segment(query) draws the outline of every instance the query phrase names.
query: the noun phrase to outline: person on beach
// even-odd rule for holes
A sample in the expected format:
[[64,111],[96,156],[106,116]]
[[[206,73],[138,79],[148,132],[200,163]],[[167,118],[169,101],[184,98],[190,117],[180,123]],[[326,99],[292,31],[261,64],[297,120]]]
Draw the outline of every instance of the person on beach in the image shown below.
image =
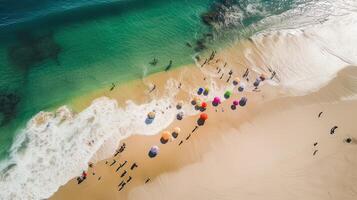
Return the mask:
[[182,139],[179,144],[179,146],[183,143]]
[[192,131],[191,133],[194,133],[198,128],[198,126],[195,126],[195,127]]
[[120,178],[121,176],[121,178],[125,176],[127,172],[125,169],[124,171],[121,175]]
[[224,74],[225,73],[223,73],[220,78],[220,80],[223,78]]
[[324,112],[320,112],[318,115],[318,118],[320,118],[323,113]]
[[231,75],[230,75],[226,82],[228,83],[230,81],[231,77]]
[[352,143],[352,138],[349,137],[344,140],[346,143]]
[[116,85],[113,83],[112,84],[112,85],[110,89],[110,91],[113,91]]
[[150,178],[147,178],[145,182],[145,184],[149,182],[150,180]]
[[232,77],[233,72],[231,69],[229,72],[230,77],[231,75]]
[[125,161],[123,164],[119,164],[119,168],[118,166],[117,171],[124,166],[126,166],[124,165],[128,162],[125,160]]
[[148,92],[151,93],[156,89],[156,85],[154,83],[153,88]]
[[117,162],[114,158],[113,161],[110,165],[111,166],[112,166]]
[[242,77],[244,78],[248,77],[249,73],[249,69],[248,67]]
[[129,183],[131,181],[132,177],[130,175],[126,182]]
[[119,191],[121,191],[124,187],[126,184],[127,183],[123,183],[121,187],[120,186]]
[[169,69],[172,67],[173,61],[171,60],[170,59],[169,63],[165,69],[165,71],[171,70]]
[[132,170],[137,167],[139,166],[134,162],[130,168]]
[[333,126],[335,127],[331,128],[330,133],[332,136],[334,134],[336,129],[339,127],[337,126]]
[[115,157],[120,153],[122,153],[125,149],[126,145],[124,142],[119,149],[115,151],[117,152],[114,154],[114,158]]
[[270,79],[272,79],[276,76],[276,72],[274,70]]
[[206,58],[204,62],[201,66],[202,67],[206,64],[208,60]]
[[155,58],[150,62],[150,66],[151,65],[155,66],[158,62],[158,60],[159,59]]
[[315,150],[313,153],[313,156],[315,156],[318,151],[319,150]]
[[123,180],[119,183],[118,187],[122,186],[124,184],[124,180]]
[[191,134],[189,134],[186,138],[187,141],[191,136]]

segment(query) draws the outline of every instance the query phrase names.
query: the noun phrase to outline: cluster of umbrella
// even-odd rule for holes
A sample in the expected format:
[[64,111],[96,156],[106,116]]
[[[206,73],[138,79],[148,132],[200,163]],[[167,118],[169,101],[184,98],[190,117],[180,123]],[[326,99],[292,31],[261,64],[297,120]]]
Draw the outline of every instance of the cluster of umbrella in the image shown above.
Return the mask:
[[197,93],[198,95],[202,95],[202,94],[206,96],[209,94],[209,88],[202,88],[202,87],[198,89]]
[[[167,131],[162,132],[160,140],[161,144],[165,144],[171,140],[177,138],[181,130],[179,127],[176,127],[171,134]],[[199,97],[194,97],[191,102],[193,106],[194,105],[203,112],[207,107],[208,104],[200,99]],[[243,97],[239,100],[233,100],[231,108],[235,110],[238,105],[244,107],[247,103],[247,97]],[[238,87],[238,92],[243,92],[245,88],[245,85],[238,77],[233,80],[233,85]],[[159,147],[155,145],[151,147],[148,154],[151,159],[157,156],[159,152]],[[205,113],[201,113],[198,120],[198,125],[203,125],[208,118],[208,115]],[[197,95],[203,95],[207,96],[209,93],[209,88],[204,88],[200,87],[197,91]],[[265,80],[265,76],[261,75],[260,77],[256,79],[254,83],[253,82],[254,87],[258,87],[261,82]],[[220,97],[214,97],[212,104],[213,106],[217,106],[222,103]],[[225,99],[229,99],[232,95],[232,91],[227,91],[223,94]],[[147,117],[152,121],[155,117],[155,111],[148,113]],[[181,101],[177,103],[176,107],[178,110],[182,109],[183,102]],[[177,119],[180,120],[183,118],[183,113],[182,111],[177,114]]]
[[[181,130],[179,127],[177,127],[172,131],[171,135],[169,131],[166,131],[162,132],[160,139],[160,141],[162,144],[166,144],[168,142],[173,138],[173,139],[177,138]],[[159,152],[159,147],[155,145],[151,147],[148,153],[148,156],[151,158],[153,158],[157,156]]]
[[208,104],[204,101],[203,101],[199,98],[198,97],[194,97],[192,101],[191,100],[192,105],[194,105],[196,109],[196,110],[200,110],[203,111],[207,108]]

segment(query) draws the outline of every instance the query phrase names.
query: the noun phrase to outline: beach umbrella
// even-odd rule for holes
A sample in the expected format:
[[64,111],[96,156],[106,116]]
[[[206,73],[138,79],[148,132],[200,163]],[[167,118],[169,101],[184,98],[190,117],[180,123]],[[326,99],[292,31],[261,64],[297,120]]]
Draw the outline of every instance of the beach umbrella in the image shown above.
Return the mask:
[[194,97],[192,101],[191,100],[192,105],[196,105],[198,100],[200,99],[198,97]]
[[240,83],[240,79],[241,78],[237,77],[233,80],[233,85],[238,85]]
[[201,105],[202,108],[206,108],[207,107],[207,103],[206,102],[202,102]]
[[244,106],[245,106],[247,102],[247,98],[243,97],[242,97],[239,102],[239,105],[243,107]]
[[156,157],[159,152],[159,147],[157,146],[152,146],[148,154],[150,158],[152,158]]
[[170,138],[170,133],[168,131],[164,131],[163,133],[162,131],[162,136],[161,137],[165,140],[169,140]]
[[204,89],[203,88],[199,88],[197,92],[197,94],[201,95],[204,91]]
[[181,129],[179,127],[175,127],[173,133],[172,134],[173,138],[177,138],[179,133],[180,133]]
[[238,106],[239,105],[239,101],[238,100],[234,100],[233,103],[234,106]]
[[202,113],[200,116],[200,120],[206,121],[208,119],[208,115],[206,113]]
[[176,117],[178,120],[182,120],[184,115],[184,113],[183,112],[179,112],[176,116]]
[[239,92],[243,92],[245,87],[245,84],[244,83],[240,83],[238,89]]
[[230,91],[226,91],[224,94],[224,96],[226,99],[230,98],[230,97],[232,93]]
[[221,103],[221,99],[218,97],[214,97],[213,101],[212,102],[213,105],[216,106],[220,104]]
[[179,127],[175,127],[174,130],[174,132],[179,133],[180,133],[181,129]]
[[152,111],[153,112],[149,112],[147,116],[149,119],[154,119],[156,115],[156,113]]
[[177,109],[181,109],[183,105],[183,101],[179,101],[176,106]]
[[260,83],[261,80],[259,79],[255,79],[257,80],[253,83],[254,87],[258,87]]
[[204,92],[203,93],[206,97],[209,93],[209,88],[205,88]]

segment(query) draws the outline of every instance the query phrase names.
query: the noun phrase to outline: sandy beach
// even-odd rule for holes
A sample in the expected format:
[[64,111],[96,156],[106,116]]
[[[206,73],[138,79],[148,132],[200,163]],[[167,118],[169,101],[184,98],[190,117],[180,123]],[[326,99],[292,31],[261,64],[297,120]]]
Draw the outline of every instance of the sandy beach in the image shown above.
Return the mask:
[[[252,87],[241,93],[236,92],[216,108],[209,103],[206,112],[209,117],[203,126],[196,125],[200,113],[186,117],[182,121],[176,120],[164,130],[172,132],[175,127],[181,127],[179,136],[165,144],[160,143],[161,133],[151,136],[134,135],[120,142],[119,147],[125,143],[126,149],[117,155],[94,164],[88,171],[87,179],[80,184],[74,179],[59,189],[50,199],[236,199],[240,198],[255,199],[355,199],[357,189],[354,169],[357,163],[357,158],[354,154],[356,147],[357,129],[352,125],[357,113],[357,100],[340,100],[354,92],[348,88],[355,88],[354,78],[357,73],[352,66],[341,71],[330,83],[319,90],[308,95],[290,97],[281,92],[280,88],[265,84],[259,87],[259,92],[252,91]],[[189,104],[197,88],[213,81],[219,86],[231,85],[232,79],[229,80],[228,72],[233,69],[233,76],[241,76],[246,70],[243,51],[237,51],[250,45],[246,42],[217,54],[211,63],[201,67],[202,59],[197,66],[189,66],[153,75],[139,81],[135,81],[126,89],[121,88],[112,92],[104,91],[107,96],[117,99],[119,103],[124,103],[127,97],[141,103],[162,96],[166,93],[167,80],[178,80],[180,88],[175,98]],[[243,96],[248,98],[248,104],[243,107],[238,106],[236,110],[231,109],[232,101]],[[269,74],[268,69],[261,68],[261,72],[252,70],[248,77],[250,85],[260,73]],[[152,145],[158,145],[161,152],[154,158],[149,158],[148,151]],[[149,83],[157,86],[153,93],[149,93],[150,87]],[[81,100],[78,107],[84,106],[90,102]],[[127,184],[118,192],[120,182]],[[334,134],[329,133],[334,126],[338,126]],[[139,166],[132,170],[130,169],[135,162]],[[103,91],[93,95],[102,96]],[[173,105],[168,109],[177,109]],[[349,137],[351,142],[345,142]],[[222,72],[217,73],[220,67]],[[126,91],[124,97],[122,91]]]

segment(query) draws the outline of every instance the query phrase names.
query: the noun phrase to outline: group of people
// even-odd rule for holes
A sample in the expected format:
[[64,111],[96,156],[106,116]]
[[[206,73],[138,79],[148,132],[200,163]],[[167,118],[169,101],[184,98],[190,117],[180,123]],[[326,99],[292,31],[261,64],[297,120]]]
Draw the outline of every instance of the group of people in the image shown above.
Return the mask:
[[[120,173],[120,182],[118,185],[118,191],[121,191],[133,180],[132,171],[139,166],[135,161],[129,168],[124,168],[128,163],[127,159],[123,162],[117,162],[116,157],[124,151],[127,145],[124,142],[114,154],[112,162],[110,163],[107,161],[104,163],[110,167],[117,167],[115,171],[116,173]],[[204,113],[208,105],[208,102],[202,102],[199,97],[201,95],[207,96],[210,92],[209,88],[199,88],[197,92],[198,96],[193,100],[193,104],[195,109],[201,111],[201,114],[195,126],[189,134],[185,136],[185,140],[187,140],[189,140],[192,134],[196,132],[199,128],[200,125],[201,127],[209,116],[205,113]],[[227,74],[226,84],[231,83],[238,88],[236,88],[238,92],[243,92],[245,88],[245,82],[249,83],[249,79],[248,77],[250,73],[249,69],[246,69],[244,73],[241,77],[243,81],[238,78],[232,79],[234,73],[232,69],[228,70],[228,74],[226,71],[228,65],[226,61],[222,67],[217,67],[216,69],[218,74],[220,74],[220,80]],[[201,68],[206,66],[213,62],[216,64],[221,60],[217,58],[215,61],[216,51],[212,51],[211,55],[201,64]],[[235,107],[239,105],[244,107],[247,102],[247,98],[243,96],[243,98],[239,100],[234,100],[231,108],[235,111]],[[254,86],[253,91],[257,89],[262,81],[266,80],[265,75],[261,74],[252,85]],[[183,102],[181,100],[175,108],[179,111],[177,117],[178,121],[183,119],[183,112],[179,110],[181,110]],[[77,179],[79,184],[84,181],[88,177],[87,172],[83,171],[82,175]],[[212,100],[212,106],[218,107],[221,102],[221,100],[217,97]],[[155,111],[148,113],[148,118],[151,122],[155,117]],[[226,100],[230,98],[233,91],[228,91],[223,95]],[[180,140],[177,145],[183,145],[184,140]],[[155,60],[150,64],[155,65],[157,64],[157,59],[153,59]],[[171,60],[166,70],[168,70],[172,65],[172,61]],[[178,136],[178,132],[171,136],[176,139]],[[144,183],[147,183],[152,180],[148,177]],[[275,78],[275,72],[272,72],[271,78]],[[154,85],[150,92],[156,89],[156,86]],[[113,84],[110,90],[114,89],[115,85]],[[158,149],[155,153],[155,157],[158,152]],[[181,82],[179,88],[181,88],[182,84]],[[101,176],[97,179],[100,180]],[[223,107],[222,110],[223,113]]]

